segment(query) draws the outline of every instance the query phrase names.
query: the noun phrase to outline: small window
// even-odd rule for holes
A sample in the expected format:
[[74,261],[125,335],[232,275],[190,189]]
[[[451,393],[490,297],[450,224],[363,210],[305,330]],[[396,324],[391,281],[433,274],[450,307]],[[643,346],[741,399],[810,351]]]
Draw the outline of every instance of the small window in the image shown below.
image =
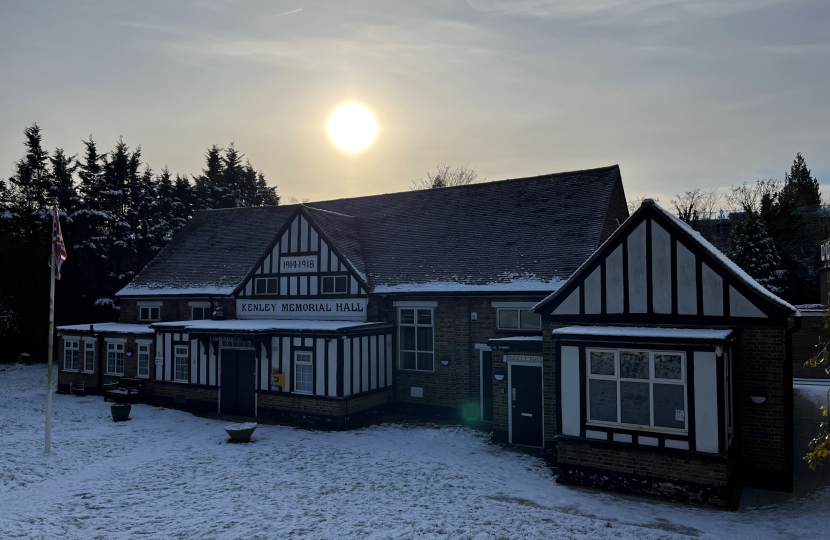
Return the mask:
[[279,293],[279,280],[278,276],[273,278],[257,278],[255,281],[255,294],[263,294],[274,295]]
[[252,342],[238,338],[234,337],[230,338],[221,338],[221,346],[224,348],[233,348],[237,349],[246,348],[254,348]]
[[312,353],[304,351],[295,351],[295,365],[294,388],[295,392],[304,393],[313,393],[313,374]]
[[77,371],[79,362],[79,341],[64,341],[64,371]]
[[192,316],[191,320],[207,320],[211,319],[212,312],[210,307],[192,307]]
[[143,321],[156,321],[160,320],[160,307],[153,307],[145,306],[140,308],[139,319]]
[[124,343],[115,343],[109,342],[107,345],[107,375],[113,375],[124,376]]
[[149,344],[138,344],[137,369],[137,377],[149,377],[150,365],[150,348]]
[[498,328],[502,330],[537,330],[541,329],[541,318],[539,314],[530,312],[528,309],[508,308],[500,308],[498,311]]
[[344,294],[348,293],[349,276],[322,276],[322,293],[327,294]]
[[434,371],[434,344],[433,313],[431,308],[401,308],[399,314],[400,339],[399,344],[401,369],[422,371]]
[[188,346],[184,345],[176,345],[174,348],[174,381],[189,382],[189,363]]
[[92,342],[85,342],[84,361],[84,371],[90,373],[94,372],[95,366],[95,344]]

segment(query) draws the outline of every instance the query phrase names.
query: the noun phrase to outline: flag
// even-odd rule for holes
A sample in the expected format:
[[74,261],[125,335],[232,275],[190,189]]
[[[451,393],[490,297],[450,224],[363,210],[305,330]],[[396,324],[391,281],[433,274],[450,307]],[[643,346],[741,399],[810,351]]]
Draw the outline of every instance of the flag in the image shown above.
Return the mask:
[[67,259],[67,254],[62,236],[62,233],[60,228],[58,207],[54,208],[53,223],[53,233],[52,237],[53,249],[53,254],[55,262],[55,279],[60,280],[60,270],[62,262]]

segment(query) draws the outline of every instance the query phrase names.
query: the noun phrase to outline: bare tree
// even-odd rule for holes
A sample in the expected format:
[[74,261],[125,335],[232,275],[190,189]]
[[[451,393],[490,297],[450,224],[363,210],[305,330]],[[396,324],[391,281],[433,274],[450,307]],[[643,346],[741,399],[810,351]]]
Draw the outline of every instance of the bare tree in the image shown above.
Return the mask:
[[305,204],[309,202],[309,198],[303,198],[301,202],[295,197],[288,197],[286,201],[290,204]]
[[628,199],[627,203],[629,214],[632,214],[641,207],[644,200],[649,199],[653,200],[655,203],[659,203],[659,198],[655,197],[641,196],[639,197],[633,197]]
[[433,189],[446,187],[461,186],[482,182],[486,178],[479,178],[475,168],[468,165],[453,166],[439,161],[434,171],[425,173],[427,177],[413,182],[410,189],[415,190]]
[[714,218],[720,205],[722,199],[722,195],[714,189],[707,191],[699,189],[695,189],[681,194],[676,194],[674,198],[670,201],[674,208],[677,216],[682,220],[696,229],[700,219],[704,219],[708,220]]
[[739,186],[733,186],[725,196],[725,198],[730,210],[736,212],[756,212],[760,210],[761,203],[765,196],[771,197],[780,192],[782,186],[780,181],[775,179],[766,179],[764,180],[758,179],[755,184],[749,184],[745,183]]

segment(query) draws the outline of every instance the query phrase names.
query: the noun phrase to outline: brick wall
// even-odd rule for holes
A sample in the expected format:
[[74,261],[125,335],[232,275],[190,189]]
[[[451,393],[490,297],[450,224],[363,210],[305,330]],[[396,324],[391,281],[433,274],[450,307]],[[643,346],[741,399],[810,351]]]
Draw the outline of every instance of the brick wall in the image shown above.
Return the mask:
[[[160,316],[162,321],[178,321],[191,319],[191,311],[190,302],[208,302],[209,298],[168,298],[160,300],[162,304]],[[139,320],[139,308],[138,303],[142,301],[130,298],[125,298],[120,300],[119,322],[126,323],[145,323]],[[235,318],[236,303],[234,298],[221,297],[219,298],[214,298],[214,304],[222,307],[226,318]]]
[[793,362],[793,377],[798,378],[816,378],[829,379],[830,375],[820,368],[805,367],[804,363],[810,358],[816,355],[821,350],[815,346],[819,343],[819,338],[817,327],[822,320],[822,316],[804,316],[802,319],[802,328],[792,336],[793,352],[792,358]]
[[393,402],[393,389],[382,389],[367,394],[346,398],[333,398],[314,396],[301,396],[278,392],[258,392],[257,410],[259,417],[290,421],[313,426],[335,429],[350,429],[375,416],[388,412],[389,407]]
[[218,403],[219,391],[218,387],[161,381],[148,381],[145,385],[147,392],[152,395],[152,404],[191,411],[212,412],[218,412]]
[[[124,360],[124,378],[137,378],[137,365],[138,347],[136,341],[136,336],[120,334],[101,334],[96,340],[96,353],[95,370],[91,373],[84,372],[84,340],[86,336],[80,336],[79,359],[79,368],[77,372],[64,370],[64,348],[65,341],[63,336],[59,339],[57,361],[59,366],[58,381],[58,388],[60,392],[68,392],[71,383],[84,383],[86,393],[102,393],[98,383],[105,384],[117,382],[121,376],[106,375],[106,361],[107,357],[105,337],[126,338],[124,345],[125,349]],[[151,343],[150,359],[151,367],[151,375],[153,368],[153,348]],[[148,339],[152,336],[138,336],[138,339]],[[127,351],[132,348],[132,355],[127,357]]]

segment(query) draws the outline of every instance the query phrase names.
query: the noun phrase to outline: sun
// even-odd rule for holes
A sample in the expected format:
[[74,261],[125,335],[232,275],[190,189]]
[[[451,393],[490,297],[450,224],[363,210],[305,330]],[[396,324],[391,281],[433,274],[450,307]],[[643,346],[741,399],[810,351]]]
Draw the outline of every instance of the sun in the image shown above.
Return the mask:
[[328,128],[329,135],[334,143],[343,150],[350,152],[359,152],[368,147],[374,140],[376,133],[376,122],[370,111],[361,105],[350,103],[339,106],[329,119]]

